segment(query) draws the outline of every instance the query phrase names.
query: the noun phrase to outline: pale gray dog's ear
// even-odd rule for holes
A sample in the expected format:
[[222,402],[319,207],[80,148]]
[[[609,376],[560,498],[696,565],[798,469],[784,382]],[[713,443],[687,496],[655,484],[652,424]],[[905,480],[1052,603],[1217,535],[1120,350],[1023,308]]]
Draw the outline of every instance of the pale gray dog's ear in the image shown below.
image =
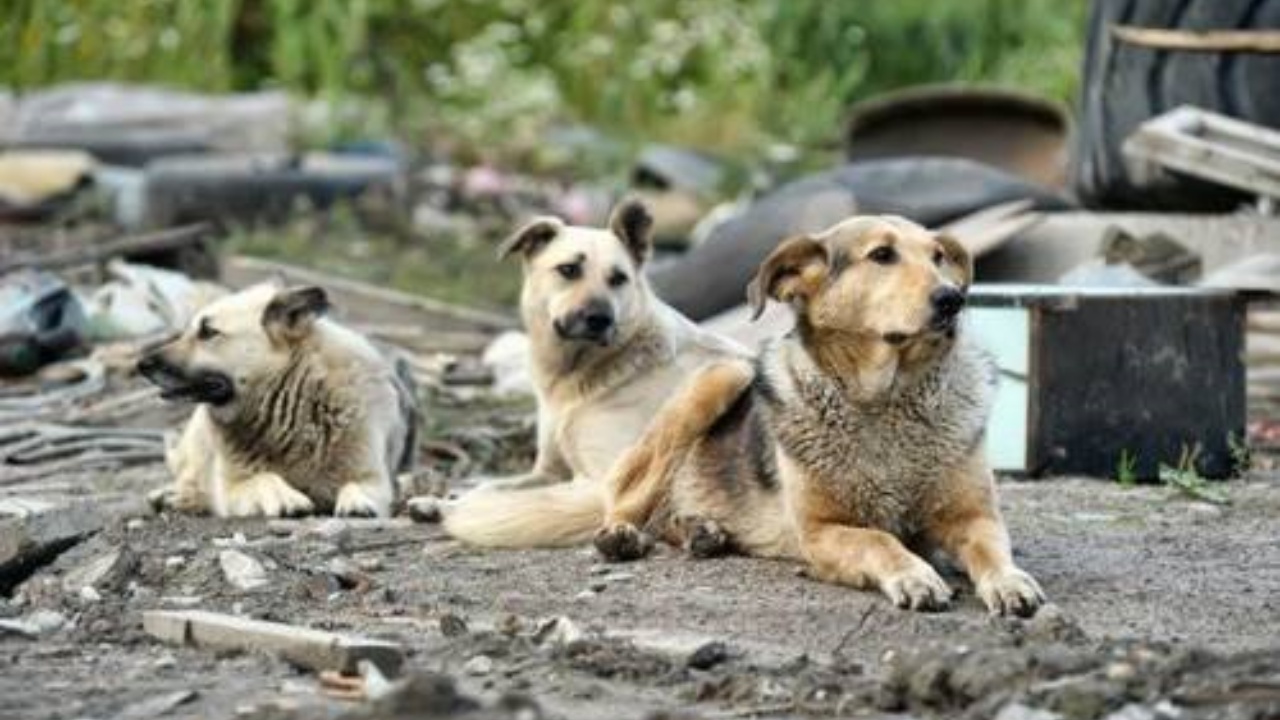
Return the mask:
[[295,342],[307,336],[313,328],[315,321],[327,313],[331,306],[326,292],[318,286],[304,286],[282,290],[277,293],[264,309],[261,321],[264,329],[273,340],[283,342]]
[[498,252],[499,259],[504,259],[518,252],[522,254],[526,259],[531,258],[548,245],[564,228],[564,223],[559,218],[548,216],[542,216],[534,219],[522,227],[500,245]]
[[626,198],[612,212],[609,223],[610,230],[623,243],[637,266],[643,265],[650,255],[652,247],[652,239],[653,217],[643,202],[636,198]]

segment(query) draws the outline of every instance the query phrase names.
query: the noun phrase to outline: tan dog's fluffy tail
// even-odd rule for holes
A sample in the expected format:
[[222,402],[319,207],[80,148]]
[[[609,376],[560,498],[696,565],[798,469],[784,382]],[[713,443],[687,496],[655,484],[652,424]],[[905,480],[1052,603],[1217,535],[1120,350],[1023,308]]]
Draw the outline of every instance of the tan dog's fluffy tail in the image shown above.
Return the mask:
[[505,548],[560,547],[576,545],[589,541],[600,525],[604,514],[604,499],[599,489],[581,481],[523,490],[471,492],[445,511],[444,526],[449,535],[473,545]]

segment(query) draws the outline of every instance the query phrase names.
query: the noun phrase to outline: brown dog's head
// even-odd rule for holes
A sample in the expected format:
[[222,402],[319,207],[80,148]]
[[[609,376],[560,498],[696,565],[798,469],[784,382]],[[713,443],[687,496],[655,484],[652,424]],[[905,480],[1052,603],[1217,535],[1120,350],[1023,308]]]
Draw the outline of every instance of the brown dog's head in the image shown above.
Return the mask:
[[568,226],[556,218],[546,217],[533,220],[502,245],[501,257],[521,254],[525,264],[522,308],[526,323],[535,335],[542,329],[549,329],[560,342],[583,346],[608,346],[626,339],[647,310],[647,294],[641,269],[650,252],[652,217],[639,201],[627,200],[613,211],[608,230]]
[[971,258],[962,245],[952,237],[934,233],[901,217],[853,217],[819,234],[787,239],[764,261],[747,291],[757,317],[769,297],[792,306],[803,329],[819,336],[832,335],[906,348],[917,340],[953,335],[973,272]]
[[316,321],[327,311],[329,304],[325,292],[319,287],[285,288],[275,283],[264,283],[215,301],[201,311],[178,337],[149,352],[139,362],[137,371],[162,390],[162,398],[208,404],[215,407],[231,406],[246,386],[276,374],[287,365],[295,350],[311,336]]

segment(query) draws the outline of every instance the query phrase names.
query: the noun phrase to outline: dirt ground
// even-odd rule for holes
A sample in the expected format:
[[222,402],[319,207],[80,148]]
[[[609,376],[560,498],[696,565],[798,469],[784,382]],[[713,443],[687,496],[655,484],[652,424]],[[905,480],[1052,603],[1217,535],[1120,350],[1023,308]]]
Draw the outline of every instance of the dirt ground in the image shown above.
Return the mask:
[[[1097,479],[1003,483],[1003,503],[1022,566],[1039,578],[1054,604],[1031,621],[990,620],[958,575],[951,579],[966,590],[952,611],[928,615],[896,610],[878,595],[812,582],[790,564],[740,558],[694,561],[668,550],[638,564],[604,565],[590,551],[478,552],[456,545],[431,524],[322,520],[229,522],[167,515],[123,521],[72,548],[0,603],[0,615],[31,617],[38,609],[61,613],[66,625],[36,638],[0,632],[0,718],[39,720],[61,718],[564,717],[568,718],[881,716],[1040,718],[1063,717],[1280,717],[1280,478],[1272,475],[1228,484],[1232,504],[1223,508],[1173,497],[1166,487],[1123,488]],[[320,694],[316,677],[273,657],[163,645],[141,631],[143,609],[195,607],[395,640],[407,647],[410,682],[374,703],[333,700]],[[236,590],[224,579],[218,555],[229,548],[246,553],[267,567],[268,585],[253,591]],[[109,568],[87,593],[73,586],[94,561]],[[141,485],[163,481],[163,469],[149,468],[133,479]]]

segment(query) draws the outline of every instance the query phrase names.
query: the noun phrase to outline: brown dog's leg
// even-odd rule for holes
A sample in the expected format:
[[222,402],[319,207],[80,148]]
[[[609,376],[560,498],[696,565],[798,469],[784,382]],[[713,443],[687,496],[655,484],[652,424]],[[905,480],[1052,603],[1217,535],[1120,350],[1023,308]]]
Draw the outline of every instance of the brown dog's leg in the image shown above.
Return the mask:
[[928,532],[931,539],[960,562],[975,585],[978,594],[992,613],[1031,616],[1046,599],[1037,582],[1013,563],[1009,537],[998,511],[993,478],[982,456],[974,455],[951,484],[953,491],[930,522]]
[[832,524],[819,524],[807,528],[801,535],[801,551],[822,580],[861,588],[878,587],[896,606],[918,610],[944,610],[951,598],[951,590],[939,575],[926,561],[910,552],[896,537],[883,531]]
[[652,547],[652,540],[641,529],[658,506],[669,497],[671,480],[685,458],[689,449],[733,404],[748,387],[753,377],[753,370],[747,362],[734,360],[715,363],[697,372],[692,379],[665,404],[636,444],[618,461],[606,482],[607,504],[605,521],[595,540],[596,548],[609,560],[628,560],[643,557]]

